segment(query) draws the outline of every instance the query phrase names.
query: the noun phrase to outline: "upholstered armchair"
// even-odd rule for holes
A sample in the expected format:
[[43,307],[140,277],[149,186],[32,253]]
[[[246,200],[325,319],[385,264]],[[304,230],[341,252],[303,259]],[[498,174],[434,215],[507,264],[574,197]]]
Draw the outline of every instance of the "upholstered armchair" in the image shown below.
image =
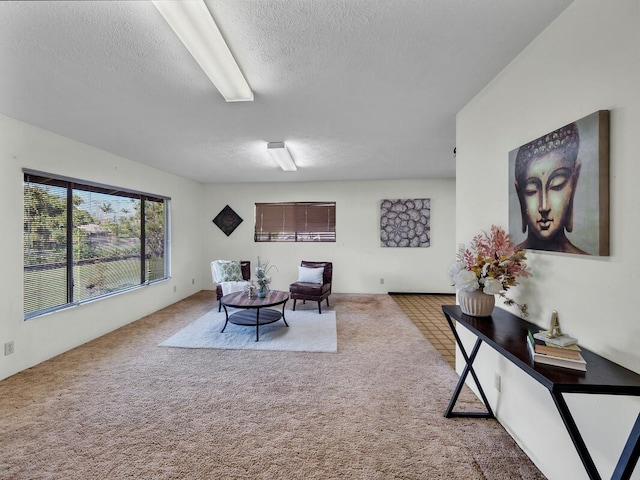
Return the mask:
[[237,274],[237,270],[231,277],[224,271],[225,264],[231,263],[230,261],[220,260],[216,260],[211,263],[212,278],[216,286],[216,298],[219,304],[219,311],[221,311],[221,306],[220,299],[227,293],[223,287],[232,286],[234,290],[238,291],[243,288],[250,279],[251,273],[250,261],[239,261],[240,271],[240,278]]
[[332,279],[332,262],[322,262],[302,261],[299,270],[298,280],[290,285],[290,298],[294,300],[293,309],[295,311],[297,299],[303,300],[303,304],[308,300],[317,302],[319,314],[321,314],[321,302],[326,299],[327,306],[329,306],[329,300],[328,298],[331,293]]

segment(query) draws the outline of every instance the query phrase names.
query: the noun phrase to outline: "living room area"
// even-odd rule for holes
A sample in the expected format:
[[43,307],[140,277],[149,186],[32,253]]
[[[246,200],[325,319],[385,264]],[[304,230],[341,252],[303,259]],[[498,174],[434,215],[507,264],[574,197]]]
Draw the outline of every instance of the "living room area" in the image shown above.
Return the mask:
[[[474,366],[497,419],[444,419],[443,412],[465,364],[458,349],[453,370],[388,293],[456,294],[448,271],[459,247],[493,226],[521,222],[509,216],[509,152],[538,136],[600,110],[610,111],[609,255],[580,255],[529,250],[527,256],[533,275],[508,292],[520,303],[528,303],[529,319],[543,329],[557,310],[563,330],[579,338],[582,346],[636,373],[640,373],[640,330],[635,319],[635,292],[640,286],[636,240],[640,234],[635,179],[639,177],[640,125],[640,6],[636,0],[575,0],[505,67],[459,106],[446,161],[454,167],[455,176],[298,180],[273,167],[263,181],[225,178],[237,162],[249,171],[261,169],[250,148],[237,158],[224,151],[208,179],[192,179],[187,154],[170,152],[172,168],[185,171],[183,176],[100,148],[100,142],[80,141],[13,115],[7,99],[0,113],[0,206],[7,228],[0,238],[5,274],[1,277],[0,346],[12,341],[13,353],[0,357],[0,417],[8,428],[0,444],[0,478],[100,478],[588,478],[549,393],[489,347],[480,349]],[[164,196],[170,205],[167,279],[25,320],[23,283],[24,169]],[[217,306],[209,263],[215,259],[250,260],[254,267],[259,257],[273,263],[272,289],[285,291],[296,280],[301,260],[333,262],[333,290],[327,310],[336,314],[338,353],[278,352],[163,348],[157,345]],[[602,477],[611,477],[640,409],[639,397],[569,394],[567,400]],[[255,242],[255,203],[291,201],[336,202],[336,242]],[[387,248],[380,245],[380,201],[411,198],[430,198],[430,244],[428,248]],[[243,220],[229,236],[211,221],[228,205]],[[483,408],[476,388],[470,380],[460,399],[461,408]],[[374,156],[401,169],[402,159],[390,145]],[[459,327],[463,343],[470,351],[476,338]],[[496,307],[518,315],[520,311],[497,300]],[[329,168],[354,172],[348,164],[331,164]],[[5,91],[25,93],[7,80]],[[313,171],[300,154],[300,171]],[[243,125],[230,113],[230,122],[240,131]],[[148,141],[156,134],[134,131]],[[383,131],[367,131],[371,138],[383,136]],[[358,158],[358,149],[347,148],[348,154]],[[185,112],[176,107],[174,122]],[[627,478],[640,479],[638,468]]]

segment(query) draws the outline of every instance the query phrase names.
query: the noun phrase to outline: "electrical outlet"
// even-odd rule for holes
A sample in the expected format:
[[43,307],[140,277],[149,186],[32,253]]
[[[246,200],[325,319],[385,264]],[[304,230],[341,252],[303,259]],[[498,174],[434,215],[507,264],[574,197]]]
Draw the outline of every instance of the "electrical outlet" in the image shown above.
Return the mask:
[[4,354],[5,356],[13,354],[15,350],[14,345],[14,341],[9,341],[4,344]]
[[175,285],[174,284],[173,289],[174,293],[177,292],[177,286]]
[[494,385],[495,389],[499,392],[501,391],[501,377],[499,374],[495,373],[494,376]]
[[195,283],[195,278],[192,278],[192,285],[196,284]]
[[381,285],[384,284],[384,278],[380,278],[380,283]]

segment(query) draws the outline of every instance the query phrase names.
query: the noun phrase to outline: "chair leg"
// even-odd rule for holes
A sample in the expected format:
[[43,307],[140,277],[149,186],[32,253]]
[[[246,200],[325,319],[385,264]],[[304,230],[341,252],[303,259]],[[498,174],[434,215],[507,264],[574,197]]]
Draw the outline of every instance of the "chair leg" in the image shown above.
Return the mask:
[[219,307],[218,312],[221,312],[221,303],[219,299]]
[[329,299],[327,296],[326,301],[328,307],[329,305]]
[[321,301],[318,301],[318,304],[319,314],[321,314]]
[[293,306],[293,311],[295,311],[297,299],[294,299]]

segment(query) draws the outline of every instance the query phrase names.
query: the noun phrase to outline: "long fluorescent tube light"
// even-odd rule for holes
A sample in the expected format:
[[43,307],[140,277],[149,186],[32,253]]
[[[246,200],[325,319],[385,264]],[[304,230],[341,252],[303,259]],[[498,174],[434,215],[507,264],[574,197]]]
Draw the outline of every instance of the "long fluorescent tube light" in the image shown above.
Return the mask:
[[283,171],[296,171],[297,168],[288,150],[283,142],[268,142],[267,148],[270,153],[279,165]]
[[176,1],[162,0],[154,0],[153,3],[227,102],[250,101],[254,100],[253,93],[229,49],[212,16],[203,0]]

